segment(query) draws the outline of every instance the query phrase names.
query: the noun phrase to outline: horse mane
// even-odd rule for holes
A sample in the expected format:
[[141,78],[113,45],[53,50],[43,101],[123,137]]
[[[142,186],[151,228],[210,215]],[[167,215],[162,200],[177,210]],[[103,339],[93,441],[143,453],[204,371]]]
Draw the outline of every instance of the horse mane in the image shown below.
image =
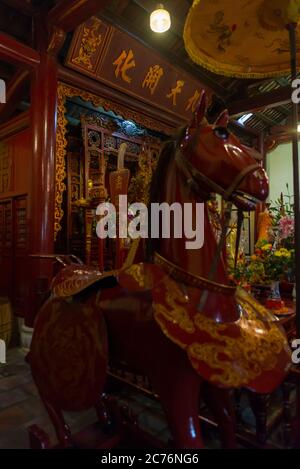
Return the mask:
[[157,203],[161,203],[161,193],[163,186],[163,182],[165,178],[169,164],[171,160],[175,155],[179,145],[184,137],[186,132],[186,126],[185,126],[178,129],[170,139],[164,143],[160,153],[156,168],[153,174],[150,186],[149,195],[149,202],[148,211],[149,215],[148,226],[149,226],[148,230],[149,236],[146,245],[146,256],[149,261],[152,260],[155,249],[155,245],[160,240],[152,240],[150,235],[151,231],[151,204],[156,202]]

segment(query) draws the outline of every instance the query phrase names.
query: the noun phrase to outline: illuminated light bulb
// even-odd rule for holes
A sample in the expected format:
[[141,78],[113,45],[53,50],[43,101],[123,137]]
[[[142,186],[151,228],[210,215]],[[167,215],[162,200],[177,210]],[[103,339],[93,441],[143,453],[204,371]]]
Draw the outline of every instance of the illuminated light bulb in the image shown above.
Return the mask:
[[163,33],[169,30],[171,26],[171,20],[169,12],[166,10],[162,4],[158,4],[156,10],[155,10],[151,13],[150,20],[150,26],[152,31],[158,33]]

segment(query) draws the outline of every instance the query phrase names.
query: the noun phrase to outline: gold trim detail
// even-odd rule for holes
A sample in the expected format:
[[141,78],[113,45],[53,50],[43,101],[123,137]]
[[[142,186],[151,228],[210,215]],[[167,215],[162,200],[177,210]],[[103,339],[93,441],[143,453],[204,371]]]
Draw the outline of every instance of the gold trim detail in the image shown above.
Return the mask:
[[169,279],[165,279],[163,288],[157,297],[153,302],[154,316],[166,336],[186,351],[193,366],[200,375],[204,372],[209,374],[203,377],[216,385],[236,388],[249,385],[261,377],[267,372],[274,370],[278,365],[279,356],[285,353],[287,358],[289,352],[286,337],[280,328],[277,320],[261,305],[243,290],[237,287],[235,298],[242,314],[238,321],[231,323],[217,323],[196,310],[196,306],[191,305],[177,283]]
[[160,316],[164,317],[168,321],[172,323],[176,323],[178,327],[189,334],[193,334],[196,331],[194,323],[189,316],[187,311],[186,306],[189,301],[189,298],[184,296],[179,287],[177,283],[167,281],[167,286],[165,300],[167,307],[161,303],[154,303],[154,309],[156,318]]
[[153,119],[142,114],[129,109],[126,107],[108,100],[84,90],[58,82],[57,126],[56,149],[56,165],[55,212],[54,239],[56,240],[58,232],[62,229],[61,223],[64,213],[62,209],[63,194],[66,189],[64,182],[66,175],[65,159],[67,142],[66,137],[66,132],[67,120],[65,116],[66,110],[65,104],[67,98],[75,97],[79,97],[85,101],[91,102],[94,107],[102,107],[108,111],[113,111],[115,114],[120,115],[125,119],[132,120],[141,125],[154,131],[163,132],[168,135],[172,134],[173,129]]
[[54,240],[56,240],[57,235],[61,228],[61,221],[65,212],[62,210],[63,194],[66,189],[66,186],[64,182],[66,175],[65,157],[67,144],[66,133],[67,120],[65,116],[66,111],[65,106],[67,91],[64,86],[58,83],[57,96],[57,122],[56,145],[56,158],[55,181],[55,200],[54,223]]
[[93,18],[93,23],[90,27],[86,26],[83,26],[83,34],[79,51],[78,56],[72,59],[73,63],[83,67],[86,66],[88,70],[93,70],[93,65],[91,59],[100,45],[102,41],[102,35],[97,35],[100,24],[97,22],[96,18]]
[[214,291],[215,293],[230,294],[234,294],[236,287],[215,282],[196,275],[192,274],[163,257],[157,253],[155,253],[154,262],[156,264],[163,268],[175,281],[183,282],[185,284],[189,286],[201,289],[201,290],[206,289],[210,291]]
[[229,77],[254,79],[279,77],[290,74],[290,66],[286,69],[280,69],[267,72],[262,72],[240,71],[238,66],[227,64],[223,64],[212,57],[206,57],[200,54],[199,50],[194,41],[191,32],[190,22],[195,10],[202,1],[203,0],[194,0],[193,4],[190,9],[185,23],[183,35],[184,42],[186,51],[193,62],[214,73]]

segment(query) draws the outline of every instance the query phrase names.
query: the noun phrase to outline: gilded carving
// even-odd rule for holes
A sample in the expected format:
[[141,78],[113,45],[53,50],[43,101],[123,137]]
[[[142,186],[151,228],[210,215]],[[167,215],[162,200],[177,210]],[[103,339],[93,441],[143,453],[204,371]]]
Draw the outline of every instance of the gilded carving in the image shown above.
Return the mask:
[[126,107],[105,99],[86,91],[62,83],[58,83],[58,105],[57,126],[56,149],[56,180],[55,203],[55,240],[58,232],[61,230],[61,223],[64,213],[62,209],[63,194],[66,189],[64,182],[66,175],[65,159],[67,142],[66,137],[66,132],[67,120],[65,116],[66,110],[65,106],[66,98],[70,98],[76,96],[81,98],[85,101],[91,102],[95,108],[102,107],[108,111],[113,111],[116,115],[121,115],[124,119],[133,121],[147,128],[170,135],[173,129],[155,120],[145,116],[137,112],[131,110]]
[[84,26],[82,39],[79,51],[79,55],[73,59],[73,63],[85,67],[89,70],[92,70],[93,66],[91,60],[97,49],[101,43],[103,37],[98,33],[99,25],[98,19],[94,18],[91,26]]
[[149,201],[149,195],[151,182],[152,178],[156,165],[156,160],[152,158],[151,148],[147,149],[144,147],[139,157],[138,162],[139,167],[138,172],[136,176],[132,177],[129,189],[129,196],[130,200],[135,201],[139,201],[147,205]]
[[164,280],[164,285],[155,299],[153,305],[155,318],[167,337],[176,343],[182,343],[181,347],[186,350],[192,364],[196,370],[203,369],[203,363],[210,371],[210,381],[218,385],[229,387],[241,387],[256,379],[264,372],[275,369],[279,355],[287,344],[286,339],[273,316],[252,297],[243,290],[238,288],[235,296],[241,312],[240,319],[233,323],[220,324],[198,311],[195,306],[188,308],[185,304],[185,295],[180,289],[179,284],[168,278]]
[[66,137],[66,130],[67,120],[65,116],[65,110],[66,90],[64,85],[58,85],[58,98],[57,121],[56,148],[56,160],[55,183],[55,201],[54,224],[54,238],[56,239],[58,233],[61,229],[61,223],[64,213],[62,209],[63,194],[66,189],[66,186],[64,182],[66,175],[65,159],[67,142]]
[[145,288],[145,280],[142,269],[142,265],[138,264],[134,264],[128,269],[126,273],[129,275],[133,276],[132,277],[136,282],[139,286],[141,288]]
[[4,193],[9,191],[10,189],[11,191],[11,182],[12,164],[12,160],[10,155],[9,154],[8,146],[6,144],[2,143],[0,145],[0,193]]

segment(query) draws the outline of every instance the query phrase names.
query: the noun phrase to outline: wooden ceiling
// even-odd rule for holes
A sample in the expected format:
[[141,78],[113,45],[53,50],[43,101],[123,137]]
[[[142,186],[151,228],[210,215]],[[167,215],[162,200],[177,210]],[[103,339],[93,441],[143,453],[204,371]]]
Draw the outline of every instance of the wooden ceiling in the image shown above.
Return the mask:
[[[246,134],[251,137],[259,135],[262,131],[271,132],[274,127],[289,125],[291,111],[289,81],[289,76],[274,80],[244,80],[230,78],[214,74],[193,63],[188,56],[185,50],[182,36],[185,19],[193,0],[164,0],[165,7],[170,11],[172,18],[172,28],[166,33],[159,35],[151,32],[149,25],[149,16],[158,2],[150,0],[110,0],[108,5],[101,13],[101,17],[119,27],[140,40],[147,46],[158,51],[171,62],[189,72],[200,81],[214,90],[217,95],[222,98],[229,109],[232,117],[232,122],[238,132]],[[34,36],[33,17],[42,9],[47,12],[57,3],[64,0],[0,0],[0,31],[4,32],[33,47],[35,43]],[[0,62],[0,78],[7,80],[12,79],[17,70],[13,67],[4,63]],[[240,115],[253,112],[252,117],[242,126],[238,121]]]
[[[170,11],[172,18],[172,26],[170,30],[162,35],[153,34],[149,27],[149,15],[155,8],[157,2],[152,0],[112,0],[101,16],[120,27],[141,40],[147,45],[159,51],[170,60],[191,73],[203,83],[211,87],[219,97],[223,99],[235,117],[235,127],[243,132],[247,132],[251,135],[259,134],[263,131],[268,131],[272,126],[287,125],[291,112],[290,91],[283,96],[279,95],[289,84],[289,77],[276,80],[245,80],[230,78],[215,74],[193,63],[185,51],[183,39],[183,31],[185,19],[193,0],[164,0],[164,6]],[[238,122],[238,118],[242,115],[253,111],[253,116],[242,127]],[[260,109],[257,113],[251,103],[257,101],[264,94],[266,105],[262,107],[258,105]]]
[[225,98],[229,97],[234,86],[234,80],[224,77],[219,77],[195,65],[189,58],[185,50],[182,36],[185,19],[193,0],[168,0],[164,1],[164,5],[170,12],[172,16],[172,26],[170,30],[162,35],[151,32],[149,25],[149,17],[151,13],[155,8],[157,2],[150,0],[112,0],[104,11],[101,16],[125,30],[132,35],[138,38],[147,45],[152,48],[158,50],[173,63],[178,65],[190,72],[204,83],[214,89],[217,93]]

